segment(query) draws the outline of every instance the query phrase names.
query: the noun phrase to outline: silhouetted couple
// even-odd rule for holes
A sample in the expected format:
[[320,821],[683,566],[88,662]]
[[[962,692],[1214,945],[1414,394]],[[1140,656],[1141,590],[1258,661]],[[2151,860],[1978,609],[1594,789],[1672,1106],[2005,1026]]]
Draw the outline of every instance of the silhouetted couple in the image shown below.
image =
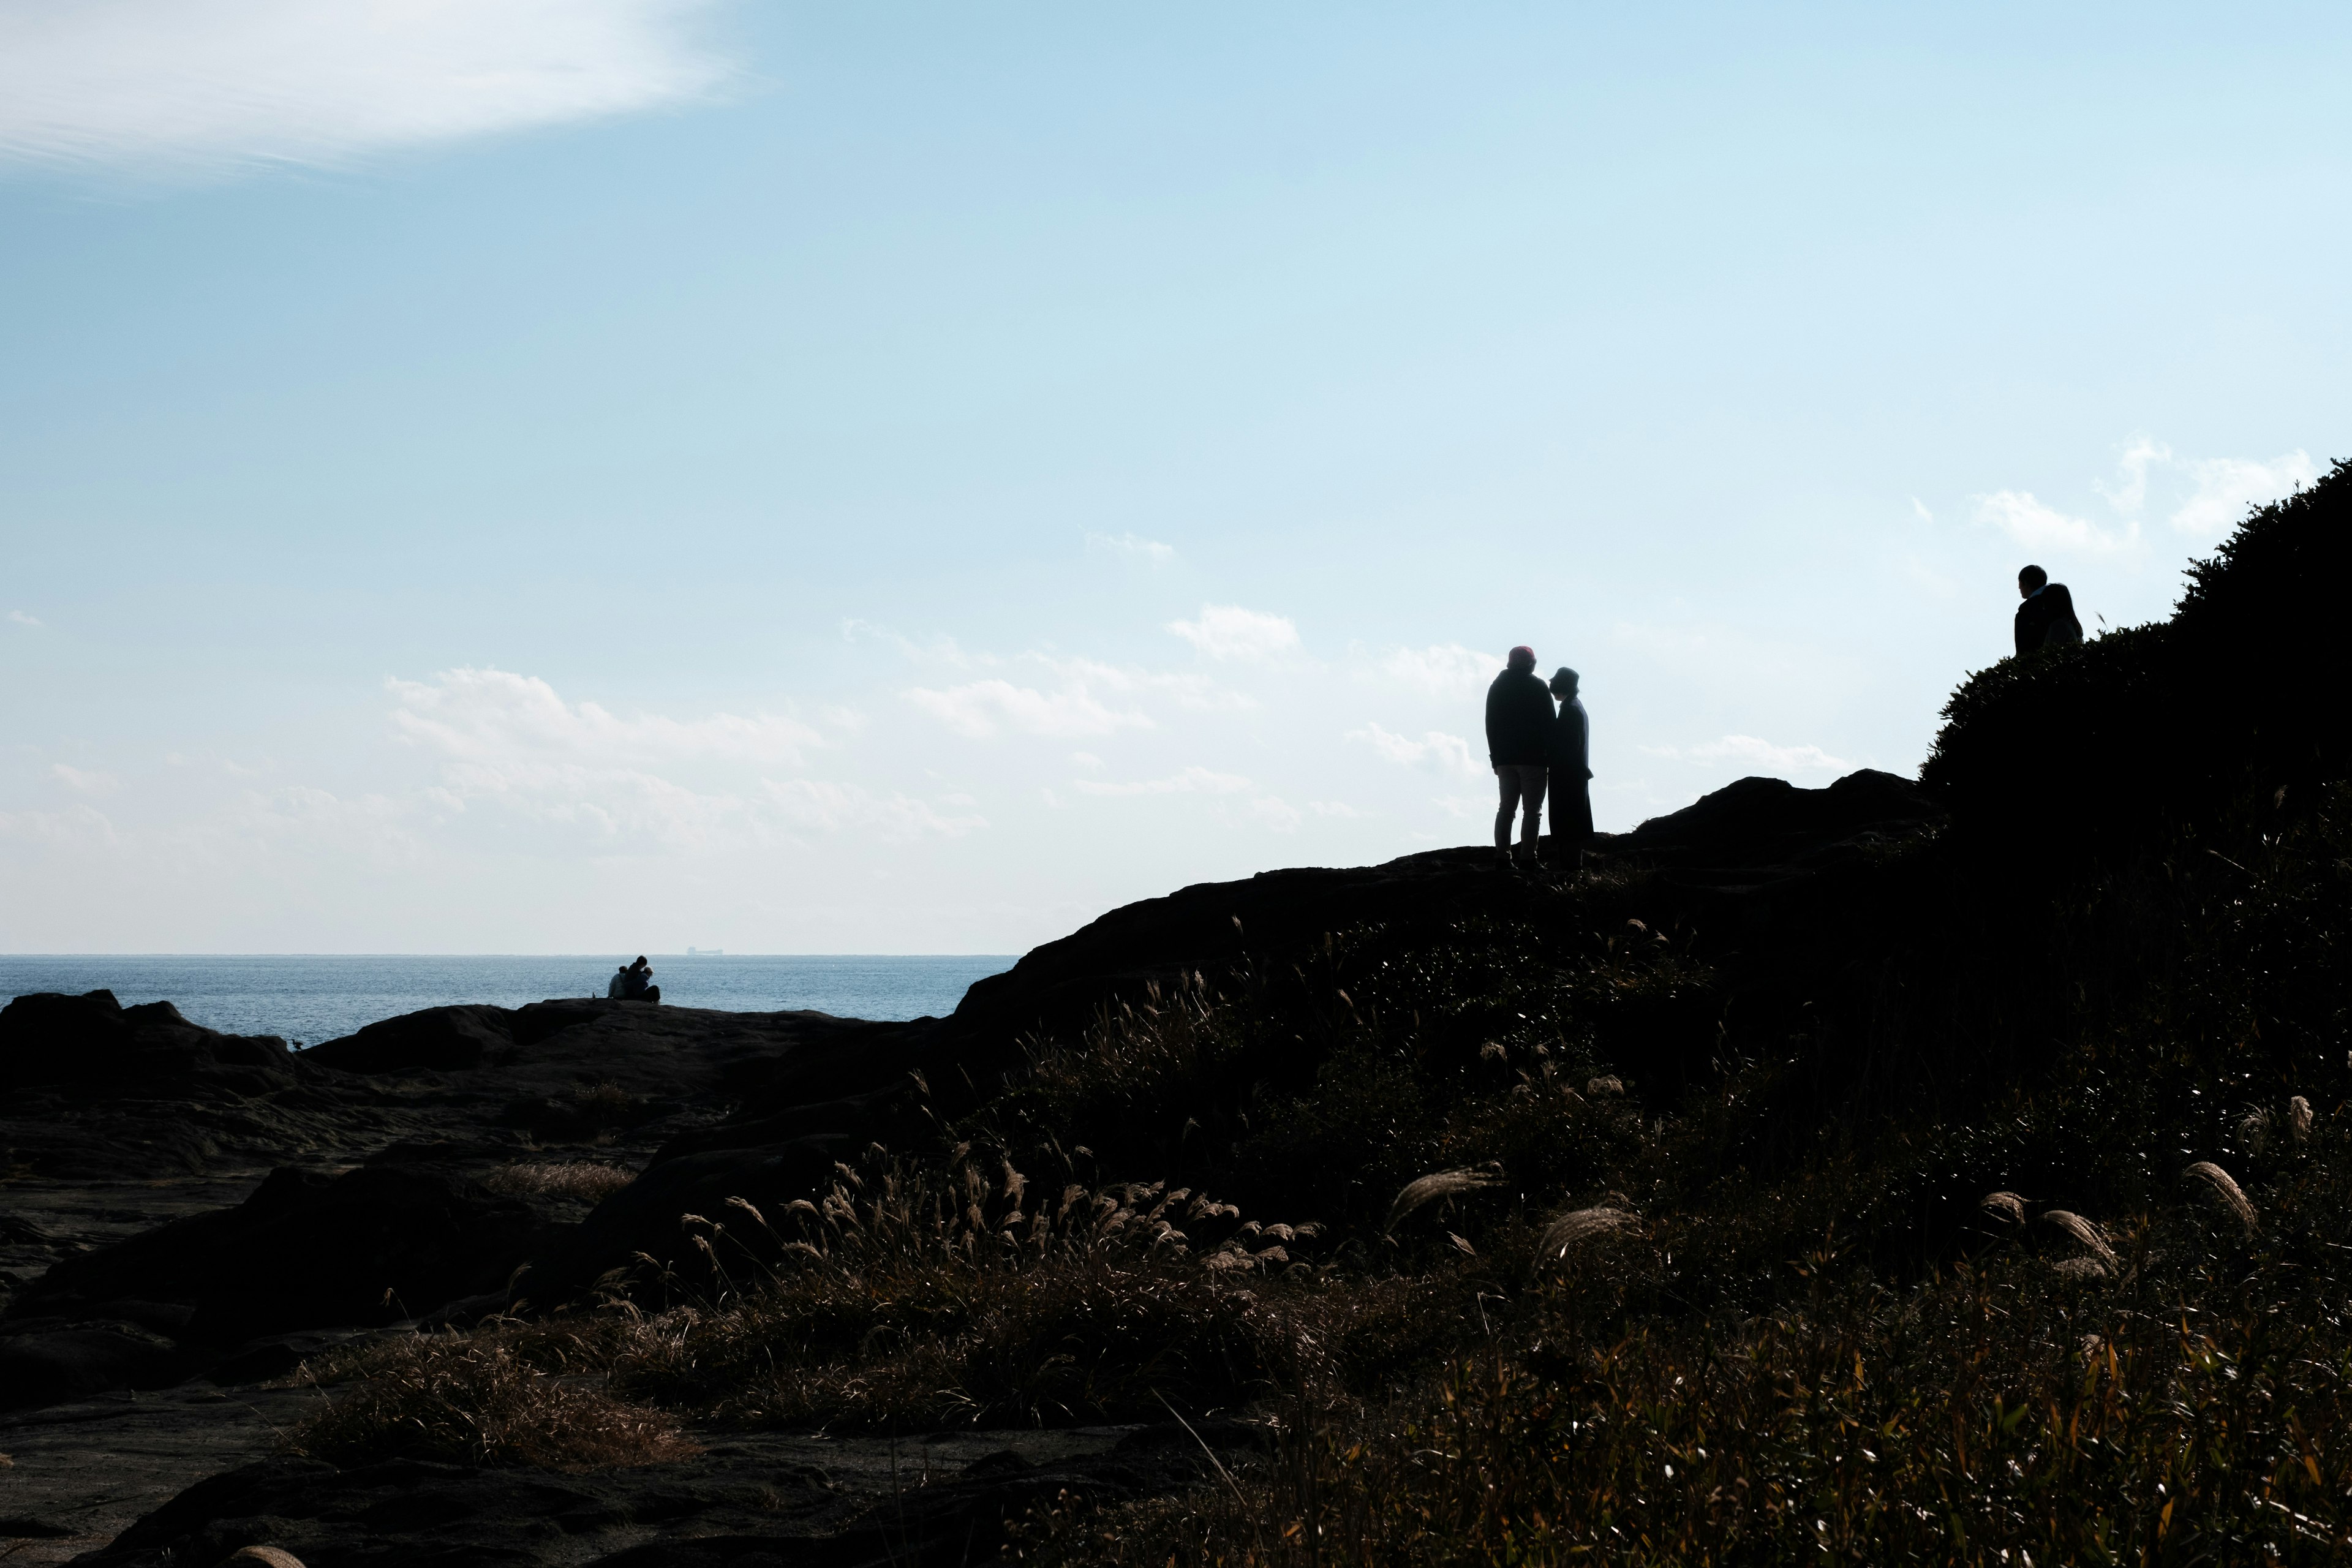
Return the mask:
[[651,967],[645,955],[638,955],[634,963],[618,968],[608,986],[607,997],[617,999],[634,999],[657,1003],[661,1000],[659,987],[651,983]]
[[2084,640],[2084,632],[2074,612],[2069,589],[2063,584],[2049,583],[2046,572],[2038,565],[2028,565],[2020,572],[2018,582],[2022,602],[2014,619],[2015,650],[2019,657],[2045,648],[2078,645]]
[[1520,857],[1531,864],[1538,858],[1541,813],[1548,789],[1553,804],[1555,853],[1564,869],[1578,868],[1593,833],[1589,791],[1589,718],[1580,698],[1578,672],[1562,666],[1548,684],[1535,673],[1536,655],[1529,647],[1514,647],[1487,695],[1486,721],[1491,764],[1499,783],[1500,803],[1494,827],[1497,859],[1511,865],[1510,829],[1515,814],[1522,817]]

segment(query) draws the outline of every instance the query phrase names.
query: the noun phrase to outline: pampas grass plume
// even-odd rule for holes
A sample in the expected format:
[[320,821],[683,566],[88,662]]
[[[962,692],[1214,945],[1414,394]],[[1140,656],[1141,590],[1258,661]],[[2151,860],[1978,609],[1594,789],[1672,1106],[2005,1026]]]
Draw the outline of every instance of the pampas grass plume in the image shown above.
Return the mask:
[[2011,1224],[2022,1224],[2026,1216],[2025,1200],[2019,1194],[2006,1191],[1997,1191],[1987,1194],[1981,1199],[1979,1206],[1990,1215]]
[[1492,1187],[1499,1184],[1500,1177],[1494,1173],[1468,1167],[1426,1174],[1407,1184],[1397,1195],[1385,1227],[1391,1232],[1402,1220],[1419,1208],[1440,1198]]
[[2221,1167],[2210,1162],[2200,1161],[2186,1167],[2182,1173],[2183,1179],[2195,1178],[2210,1187],[2242,1222],[2250,1236],[2257,1229],[2256,1211],[2239,1185]]
[[2053,1209],[2044,1213],[2041,1219],[2065,1233],[2097,1257],[2102,1263],[2111,1265],[2117,1261],[2116,1254],[2097,1226],[2084,1217],[2070,1211]]
[[1568,1212],[1556,1218],[1545,1230],[1538,1247],[1539,1254],[1547,1260],[1554,1260],[1565,1256],[1568,1249],[1581,1240],[1613,1230],[1633,1221],[1636,1217],[1628,1211],[1604,1205]]

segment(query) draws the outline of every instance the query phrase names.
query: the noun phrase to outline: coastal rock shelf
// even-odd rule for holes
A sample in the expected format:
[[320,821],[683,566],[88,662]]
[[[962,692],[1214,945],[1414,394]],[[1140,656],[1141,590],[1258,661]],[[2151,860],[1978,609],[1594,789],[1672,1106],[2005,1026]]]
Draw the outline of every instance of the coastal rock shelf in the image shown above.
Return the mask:
[[[1351,870],[1289,870],[1192,888],[1114,911],[974,986],[951,1017],[879,1025],[810,1013],[735,1014],[605,1000],[429,1008],[297,1053],[274,1038],[222,1036],[186,1022],[167,1002],[124,1009],[109,994],[19,997],[0,1017],[0,1535],[28,1542],[15,1561],[209,1564],[247,1541],[274,1540],[330,1563],[414,1561],[677,1564],[763,1562],[760,1542],[793,1538],[793,1563],[943,1559],[1078,1478],[1097,1496],[1138,1495],[1198,1480],[1202,1444],[1171,1426],[935,1436],[890,1446],[789,1434],[701,1434],[699,1457],[646,1469],[574,1477],[415,1464],[336,1468],[274,1452],[306,1393],[282,1385],[305,1358],[349,1340],[567,1306],[633,1258],[692,1274],[683,1215],[809,1196],[871,1145],[913,1150],[1003,1089],[1039,1037],[1072,1037],[1105,1007],[1196,976],[1212,986],[1365,924],[1438,931],[1468,920],[1568,920],[1581,895],[1551,878],[1501,871],[1486,850],[1462,848]],[[1794,909],[1836,903],[1841,879],[1937,825],[1939,811],[1905,780],[1862,773],[1821,791],[1750,779],[1600,847],[1609,876],[1641,889],[1654,920],[1740,932],[1745,963],[1772,962],[1752,937]],[[513,1179],[534,1165],[605,1173],[601,1187]],[[1214,1442],[1253,1442],[1251,1430],[1218,1428]]]

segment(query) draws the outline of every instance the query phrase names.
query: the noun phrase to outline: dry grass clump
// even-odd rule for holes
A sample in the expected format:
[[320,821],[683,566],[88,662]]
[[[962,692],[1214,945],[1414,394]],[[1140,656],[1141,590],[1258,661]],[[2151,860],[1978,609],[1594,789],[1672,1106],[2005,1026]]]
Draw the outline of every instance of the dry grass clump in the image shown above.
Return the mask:
[[1231,1407],[1271,1390],[1288,1358],[1279,1323],[1244,1291],[1221,1286],[1198,1269],[1066,1254],[1023,1268],[929,1266],[805,1272],[711,1314],[687,1309],[650,1321],[616,1370],[616,1386],[640,1397],[692,1405],[723,1424],[877,1430],[951,1426],[1038,1426],[1155,1418],[1165,1395],[1197,1408]]
[[566,1470],[654,1464],[682,1458],[698,1452],[669,1415],[617,1400],[588,1381],[550,1374],[497,1336],[412,1336],[379,1342],[320,1366],[307,1380],[337,1387],[286,1437],[285,1450],[345,1466],[404,1457],[486,1466],[528,1466]]
[[578,1085],[572,1096],[573,1110],[582,1121],[593,1126],[618,1126],[634,1119],[641,1107],[637,1098],[619,1084],[607,1080]]
[[513,1195],[541,1195],[596,1203],[635,1182],[637,1173],[622,1166],[593,1161],[544,1161],[514,1163],[489,1175],[483,1184],[492,1191]]
[[1302,1350],[1263,1297],[1266,1275],[1312,1275],[1299,1255],[1317,1244],[1318,1226],[1243,1222],[1236,1208],[1181,1187],[1138,1184],[1037,1194],[1008,1162],[989,1172],[967,1156],[947,1172],[890,1161],[861,1173],[845,1167],[819,1201],[799,1200],[771,1215],[734,1199],[720,1218],[686,1216],[698,1247],[726,1285],[718,1301],[644,1318],[610,1353],[616,1392],[705,1412],[723,1423],[904,1429],[911,1426],[1038,1426],[1152,1417],[1164,1395],[1200,1408],[1233,1405],[1299,1375]]

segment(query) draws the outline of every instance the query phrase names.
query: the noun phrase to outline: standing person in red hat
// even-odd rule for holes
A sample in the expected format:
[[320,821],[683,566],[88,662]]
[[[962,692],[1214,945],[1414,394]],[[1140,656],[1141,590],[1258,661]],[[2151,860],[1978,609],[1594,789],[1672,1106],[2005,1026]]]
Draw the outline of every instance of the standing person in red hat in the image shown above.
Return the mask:
[[1490,761],[1499,783],[1500,805],[1494,828],[1498,862],[1510,865],[1510,826],[1515,812],[1523,812],[1521,851],[1531,865],[1536,858],[1555,716],[1552,699],[1544,680],[1534,673],[1537,658],[1532,648],[1523,646],[1511,649],[1505,668],[1491,684],[1486,700],[1486,720]]

